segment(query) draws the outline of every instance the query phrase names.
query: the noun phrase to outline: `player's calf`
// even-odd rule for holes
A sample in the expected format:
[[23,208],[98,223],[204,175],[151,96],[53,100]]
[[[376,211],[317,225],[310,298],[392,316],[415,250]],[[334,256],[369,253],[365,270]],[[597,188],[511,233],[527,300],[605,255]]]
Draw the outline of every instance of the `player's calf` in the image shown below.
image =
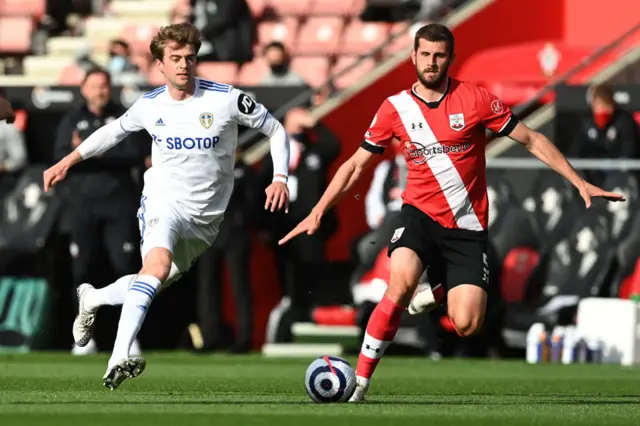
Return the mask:
[[484,289],[478,286],[469,284],[464,284],[454,287],[449,291],[447,296],[448,314],[455,327],[457,333],[463,337],[468,337],[478,332],[483,324],[485,313],[487,295]]
[[172,255],[169,250],[162,248],[152,248],[145,257],[143,265],[139,275],[149,275],[154,277],[163,283],[169,277],[172,265]]
[[372,376],[379,361],[397,333],[402,313],[406,308],[416,288],[418,280],[423,270],[422,264],[416,253],[407,248],[402,247],[394,250],[391,256],[391,275],[389,284],[384,296],[372,313],[368,323],[356,369],[356,373],[358,380],[357,398],[351,400],[360,401],[364,399],[364,395],[369,385],[369,381]]

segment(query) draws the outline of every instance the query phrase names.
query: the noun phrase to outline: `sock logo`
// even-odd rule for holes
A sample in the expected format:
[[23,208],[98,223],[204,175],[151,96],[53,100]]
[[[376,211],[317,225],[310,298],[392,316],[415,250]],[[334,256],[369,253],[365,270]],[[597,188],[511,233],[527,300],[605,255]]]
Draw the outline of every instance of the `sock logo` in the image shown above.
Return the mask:
[[137,305],[138,308],[144,312],[148,311],[147,310],[147,306],[143,305]]
[[376,352],[377,353],[381,352],[380,351],[380,348],[374,348],[369,345],[370,344],[365,344],[365,348],[368,350],[372,350]]

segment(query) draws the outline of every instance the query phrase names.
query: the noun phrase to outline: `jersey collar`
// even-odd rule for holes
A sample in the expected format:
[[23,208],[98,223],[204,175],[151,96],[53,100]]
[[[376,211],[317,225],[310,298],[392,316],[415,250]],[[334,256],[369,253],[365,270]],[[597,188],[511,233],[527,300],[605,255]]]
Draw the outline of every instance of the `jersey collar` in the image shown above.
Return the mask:
[[411,88],[410,93],[419,100],[427,106],[428,108],[433,109],[437,108],[443,100],[448,93],[450,86],[451,81],[449,77],[447,77],[447,81],[445,91],[437,101],[428,101],[419,95],[415,89],[417,82]]

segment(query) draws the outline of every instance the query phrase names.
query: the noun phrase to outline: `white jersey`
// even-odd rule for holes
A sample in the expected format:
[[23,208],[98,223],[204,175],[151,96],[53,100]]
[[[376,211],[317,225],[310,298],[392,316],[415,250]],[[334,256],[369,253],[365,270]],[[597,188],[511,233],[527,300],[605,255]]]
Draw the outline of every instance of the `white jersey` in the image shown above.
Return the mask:
[[226,209],[232,192],[234,180],[234,168],[239,124],[259,130],[269,115],[266,109],[243,92],[231,86],[196,78],[196,89],[194,95],[182,101],[172,100],[165,85],[142,96],[119,120],[121,128],[126,132],[133,132],[145,129],[152,136],[152,167],[145,173],[143,195],[148,198],[166,200],[198,221],[206,222]]

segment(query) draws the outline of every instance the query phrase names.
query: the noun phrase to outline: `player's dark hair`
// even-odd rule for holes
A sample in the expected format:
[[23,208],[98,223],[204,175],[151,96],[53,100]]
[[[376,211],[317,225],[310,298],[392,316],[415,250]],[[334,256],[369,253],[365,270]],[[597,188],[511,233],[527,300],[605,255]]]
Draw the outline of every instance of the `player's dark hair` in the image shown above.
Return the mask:
[[451,56],[454,52],[454,47],[455,43],[453,34],[445,25],[435,24],[429,24],[422,27],[416,32],[414,42],[414,50],[418,50],[420,39],[423,39],[432,42],[445,42],[447,45],[447,51]]
[[174,42],[182,46],[185,45],[191,45],[197,54],[201,46],[201,38],[199,30],[193,25],[189,23],[181,23],[179,24],[174,24],[162,27],[150,43],[150,50],[153,58],[162,61],[164,56],[164,49],[167,44],[171,42]]
[[272,41],[265,46],[262,53],[266,53],[269,49],[274,48],[278,49],[285,53],[286,53],[286,49],[285,45],[281,42],[277,41]]
[[608,85],[604,84],[600,84],[598,85],[594,85],[588,88],[588,92],[592,99],[598,99],[610,105],[615,105],[614,96],[614,91],[612,87]]
[[95,68],[91,68],[87,71],[86,72],[82,81],[82,86],[86,83],[88,79],[91,75],[100,74],[104,75],[107,80],[107,84],[111,85],[111,77],[110,73],[106,70],[102,68],[94,67]]
[[111,42],[112,45],[118,45],[122,47],[127,50],[131,49],[130,48],[129,44],[125,41],[121,39],[115,39],[111,40]]

